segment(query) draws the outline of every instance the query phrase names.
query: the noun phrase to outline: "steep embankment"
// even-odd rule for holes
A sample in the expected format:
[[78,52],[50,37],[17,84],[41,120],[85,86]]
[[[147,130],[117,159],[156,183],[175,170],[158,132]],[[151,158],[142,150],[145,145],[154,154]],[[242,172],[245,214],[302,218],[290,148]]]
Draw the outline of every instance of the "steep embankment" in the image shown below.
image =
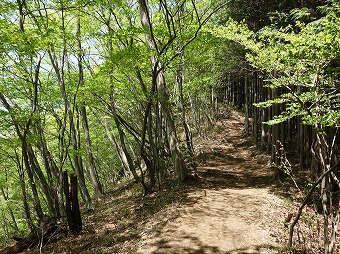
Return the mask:
[[[191,181],[185,185],[178,185],[173,182],[167,183],[162,190],[148,197],[142,197],[140,186],[133,184],[125,188],[118,189],[96,204],[95,210],[83,216],[84,220],[84,228],[80,236],[67,236],[57,242],[42,248],[42,253],[121,253],[158,254],[215,253],[278,253],[280,248],[276,241],[277,229],[282,222],[282,216],[279,211],[282,207],[282,201],[271,192],[275,189],[271,184],[271,173],[267,163],[267,157],[258,153],[253,144],[242,137],[242,117],[236,113],[232,113],[231,117],[218,123],[215,131],[206,139],[196,146],[198,167],[197,172],[199,179]],[[25,253],[40,253],[35,248]]]

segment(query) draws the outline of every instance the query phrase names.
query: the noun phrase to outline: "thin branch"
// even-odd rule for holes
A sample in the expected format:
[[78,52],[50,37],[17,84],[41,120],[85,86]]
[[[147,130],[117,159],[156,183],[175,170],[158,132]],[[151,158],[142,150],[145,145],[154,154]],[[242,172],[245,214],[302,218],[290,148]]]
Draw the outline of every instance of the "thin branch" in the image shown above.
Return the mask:
[[[183,50],[196,39],[199,33],[203,27],[215,13],[232,1],[230,0],[217,7],[210,13],[209,13],[199,25],[196,30],[194,34],[179,50],[172,56],[168,62],[170,63],[171,62],[178,56],[182,54]],[[164,68],[165,66],[161,67]]]
[[191,0],[195,13],[196,17],[198,21],[199,25],[201,25],[201,19],[199,15],[196,7],[195,0]]
[[331,160],[334,151],[335,149],[334,150],[335,145],[338,132],[338,128],[337,127],[333,137],[332,144],[330,150],[330,156],[329,156]]
[[337,169],[337,167],[340,163],[340,160],[338,160],[333,166],[322,174],[312,186],[311,188],[305,197],[303,201],[298,210],[298,212],[295,217],[293,221],[290,226],[289,235],[288,248],[291,249],[292,247],[292,242],[294,230],[294,228],[300,217],[302,213],[303,209],[307,204],[316,187],[318,186],[323,179],[325,177],[333,171]]

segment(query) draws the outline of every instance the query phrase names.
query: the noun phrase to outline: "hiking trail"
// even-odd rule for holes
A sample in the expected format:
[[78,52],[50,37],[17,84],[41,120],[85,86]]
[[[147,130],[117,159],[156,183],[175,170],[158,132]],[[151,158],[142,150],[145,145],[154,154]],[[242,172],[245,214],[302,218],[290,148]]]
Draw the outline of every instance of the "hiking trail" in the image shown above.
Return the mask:
[[26,254],[91,254],[213,254],[278,253],[280,249],[280,225],[282,228],[284,204],[282,200],[274,194],[275,187],[272,183],[272,173],[268,164],[268,156],[261,154],[252,142],[242,136],[243,124],[243,117],[238,113],[232,112],[230,118],[217,122],[216,128],[211,133],[208,138],[203,139],[195,148],[198,154],[195,159],[198,164],[197,171],[199,178],[180,185],[174,181],[170,181],[158,191],[145,197],[142,195],[141,186],[131,181],[124,183],[105,195],[101,201],[97,202],[94,210],[83,214],[83,229],[79,235],[67,235],[40,249],[32,248],[25,251]]
[[269,166],[267,157],[258,153],[251,142],[242,137],[243,124],[242,117],[233,111],[231,117],[218,123],[221,131],[197,147],[200,151],[199,159],[200,163],[197,169],[202,182],[200,188],[196,188],[187,195],[192,202],[179,205],[175,210],[169,211],[170,215],[158,217],[163,223],[157,222],[155,227],[142,237],[142,243],[138,251],[139,254],[203,253],[207,254],[212,253],[277,253],[279,247],[275,238],[275,229],[279,221],[277,213],[282,206],[282,200],[278,197],[271,193],[272,174]]

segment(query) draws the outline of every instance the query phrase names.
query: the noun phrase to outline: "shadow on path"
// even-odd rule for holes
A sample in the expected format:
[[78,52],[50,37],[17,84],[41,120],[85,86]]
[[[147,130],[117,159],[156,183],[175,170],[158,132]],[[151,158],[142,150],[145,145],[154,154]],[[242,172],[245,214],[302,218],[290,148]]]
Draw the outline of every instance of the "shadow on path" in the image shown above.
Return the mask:
[[282,200],[272,194],[275,187],[272,183],[271,173],[266,156],[258,154],[251,142],[241,136],[243,126],[239,115],[235,115],[229,119],[221,122],[219,127],[221,131],[196,148],[198,155],[195,159],[198,165],[197,169],[198,179],[188,182],[185,189],[185,198],[176,205],[176,209],[170,209],[169,212],[177,214],[169,219],[161,213],[158,223],[153,224],[148,234],[143,237],[139,253],[159,254],[172,253],[223,253],[227,254],[242,253],[277,253],[277,246],[270,234],[270,229],[274,223],[274,219],[271,213]]

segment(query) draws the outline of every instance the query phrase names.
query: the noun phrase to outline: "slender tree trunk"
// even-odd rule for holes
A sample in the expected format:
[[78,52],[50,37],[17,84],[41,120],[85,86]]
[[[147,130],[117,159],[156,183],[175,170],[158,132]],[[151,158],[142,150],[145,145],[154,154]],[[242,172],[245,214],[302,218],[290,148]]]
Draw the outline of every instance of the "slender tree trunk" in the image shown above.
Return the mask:
[[[12,221],[11,225],[13,229],[14,229],[16,233],[19,233],[19,230],[17,222],[14,215],[13,211],[11,207],[7,205],[7,209],[10,215]],[[2,187],[0,187],[0,190],[4,200],[7,201],[9,200],[8,195],[7,193],[6,195],[4,188]]]
[[[54,51],[54,47],[52,45],[48,51],[51,62],[53,68],[57,77],[58,83],[64,104],[65,109],[65,113],[66,113],[69,121],[70,135],[72,147],[74,151],[72,155],[72,159],[75,171],[78,177],[80,190],[83,195],[84,200],[88,209],[91,210],[92,208],[92,201],[86,186],[84,174],[82,167],[80,155],[76,154],[80,147],[77,140],[77,134],[75,125],[74,120],[74,116],[66,91],[65,85],[65,81],[64,68],[67,55],[65,34],[64,36],[63,41],[63,49],[61,62],[61,66],[59,67],[58,61]],[[62,28],[65,33],[65,20],[64,11],[63,7],[61,11],[62,19]]]
[[[102,189],[96,172],[93,154],[91,148],[91,141],[89,128],[87,114],[86,110],[85,101],[82,101],[80,107],[82,122],[82,126],[84,131],[85,139],[85,143],[87,159],[88,166],[90,175],[90,179],[95,193],[96,198],[99,199],[102,195]],[[79,78],[78,83],[78,87],[83,87],[84,83],[83,56],[81,40],[80,22],[80,18],[78,17],[77,31],[78,51],[78,74]]]
[[[148,192],[152,192],[154,187],[156,183],[156,175],[155,175],[158,170],[159,162],[160,158],[159,157],[159,151],[158,147],[159,145],[157,139],[157,135],[160,135],[160,130],[159,121],[157,120],[160,112],[159,111],[159,107],[155,105],[154,106],[155,112],[155,116],[153,117],[153,115],[149,112],[147,124],[147,129],[148,137],[150,148],[149,148],[151,155],[152,161],[148,158],[147,153],[145,149],[142,150],[141,156],[143,159],[147,167],[148,174],[149,180]],[[155,126],[152,126],[154,122],[156,122]],[[156,117],[155,121],[152,119]]]
[[[261,108],[261,151],[265,151],[266,147],[266,137],[267,139],[266,127],[264,123],[267,119],[266,117],[267,115],[267,109],[263,108]],[[261,101],[265,101],[266,93],[265,89],[262,85],[261,97]]]
[[[143,173],[141,170],[141,177],[137,174],[133,160],[131,156],[126,147],[125,140],[125,135],[121,127],[114,103],[113,98],[111,98],[111,107],[110,105],[111,112],[115,121],[119,136],[120,146],[117,145],[117,143],[112,135],[110,130],[109,130],[107,122],[104,122],[104,126],[106,130],[109,139],[113,146],[118,148],[118,152],[120,155],[120,157],[123,161],[123,165],[128,168],[133,175],[135,179],[136,182],[140,182],[144,188],[145,194],[149,194],[150,193],[150,189],[145,183],[143,175]],[[148,163],[148,160],[144,162]]]
[[[21,151],[23,162],[24,165],[29,179],[29,184],[31,188],[33,198],[34,206],[37,216],[38,219],[41,220],[45,217],[44,216],[39,198],[38,192],[34,178],[28,153],[29,153],[28,148],[26,137],[27,137],[27,133],[29,132],[29,128],[31,123],[31,117],[27,120],[24,128],[23,133],[21,133],[21,129],[19,125],[13,115],[11,115],[14,126],[17,134],[21,142]],[[14,110],[11,106],[7,101],[4,95],[0,93],[0,99],[2,102],[4,106],[8,111],[8,112],[12,112]],[[33,102],[33,107],[31,115],[35,112],[36,104],[36,102]],[[37,97],[37,90],[35,94]]]
[[258,108],[252,104],[258,102],[259,83],[259,78],[257,74],[258,73],[255,73],[252,95],[253,99],[251,104],[252,110],[253,127],[252,130],[253,137],[255,144],[257,144],[258,138]]
[[[132,172],[130,169],[127,158],[124,152],[121,147],[122,146],[119,146],[114,135],[113,134],[112,128],[107,125],[109,125],[106,120],[102,120],[105,122],[103,123],[106,133],[107,137],[111,144],[114,149],[115,149],[116,153],[117,154],[122,166],[122,169],[118,170],[118,173],[119,177],[123,177],[126,175],[125,172],[126,171]],[[138,179],[138,175],[136,173],[136,177],[133,173],[133,175],[136,181]]]
[[[324,223],[324,242],[325,254],[329,254],[329,225],[328,220],[330,212],[329,209],[329,202],[328,198],[329,188],[329,176],[327,176],[322,179],[321,186],[321,198],[323,211]],[[322,169],[322,173],[324,173],[330,168],[328,164],[328,158],[326,150],[327,150],[326,145],[322,136],[318,133],[317,132],[317,137],[319,148],[319,152],[318,150],[320,160],[321,162]]]
[[249,100],[249,96],[248,79],[246,75],[245,78],[245,83],[244,87],[245,89],[244,95],[245,99],[245,106],[244,104],[245,110],[245,117],[244,128],[244,132],[245,136],[248,136],[249,134]]
[[[280,131],[281,131],[280,124],[277,124],[272,126],[272,150],[271,154],[272,162],[274,162],[274,164],[279,166],[281,164],[280,157],[280,136],[281,138]],[[274,167],[275,172],[274,173],[274,178],[277,180],[282,180],[283,176],[283,173],[280,167]],[[273,104],[273,116],[279,115],[279,106],[275,104],[274,106]],[[278,97],[278,92],[277,88],[273,88],[273,97],[274,99]]]
[[36,210],[37,217],[39,220],[43,220],[45,216],[42,210],[37,188],[36,184],[34,180],[34,177],[30,163],[27,148],[26,140],[25,139],[22,143],[22,154],[24,163],[29,181],[29,184],[31,188],[33,198],[34,206],[35,212]]
[[[37,181],[39,184],[41,189],[45,195],[46,202],[48,210],[50,215],[54,217],[57,216],[57,215],[59,208],[54,206],[53,196],[53,192],[51,192],[51,188],[45,177],[44,173],[42,171],[38,161],[36,157],[32,147],[31,146],[27,146],[27,151],[30,165],[31,165],[32,172],[33,176],[37,179]],[[46,168],[47,171],[50,168]]]
[[40,124],[37,124],[38,132],[39,137],[40,135],[40,144],[38,144],[38,149],[39,149],[44,162],[44,165],[48,181],[48,187],[51,198],[53,214],[58,217],[64,212],[63,206],[62,196],[61,192],[60,194],[61,188],[58,192],[58,187],[62,186],[62,176],[61,172],[55,162],[53,157],[50,152],[47,145],[42,128],[41,128]]
[[180,104],[182,123],[184,128],[186,139],[187,148],[190,156],[193,157],[194,155],[194,151],[192,137],[191,129],[189,124],[187,120],[187,117],[186,108],[184,104],[183,86],[184,74],[184,55],[182,52],[180,62],[178,67],[176,79],[178,86],[180,98]]
[[152,51],[153,51],[151,59],[152,67],[153,83],[156,84],[157,90],[159,94],[161,110],[165,118],[167,135],[169,140],[169,145],[172,159],[174,166],[175,173],[180,181],[182,181],[186,178],[188,173],[186,165],[182,154],[179,148],[179,142],[177,136],[175,125],[172,113],[169,102],[168,88],[165,80],[163,68],[158,58],[158,49],[153,33],[151,18],[149,14],[150,9],[149,8],[147,0],[139,0],[140,15],[140,19],[143,27],[149,32],[145,34],[146,42]]
[[20,187],[21,191],[24,209],[25,218],[29,229],[32,230],[33,230],[34,226],[34,224],[31,217],[31,214],[28,202],[26,189],[25,176],[23,168],[23,165],[21,165],[19,155],[15,150],[15,158],[18,170],[19,180]]

